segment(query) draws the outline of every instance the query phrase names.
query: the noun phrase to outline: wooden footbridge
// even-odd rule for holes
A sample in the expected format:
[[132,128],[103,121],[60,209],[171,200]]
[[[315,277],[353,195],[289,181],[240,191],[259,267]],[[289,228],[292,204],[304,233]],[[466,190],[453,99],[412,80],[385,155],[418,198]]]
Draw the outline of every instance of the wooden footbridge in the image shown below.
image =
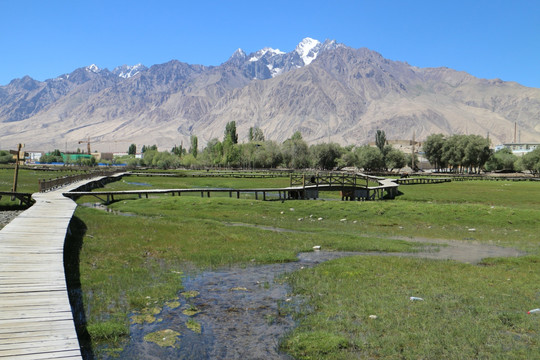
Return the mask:
[[82,359],[66,285],[63,254],[65,237],[70,221],[77,204],[61,194],[65,191],[74,190],[93,182],[103,180],[99,178],[76,182],[63,189],[33,194],[36,203],[3,228],[0,232],[0,358],[21,360],[30,359]]
[[340,191],[342,200],[356,200],[363,201],[387,199],[393,199],[398,193],[398,183],[394,180],[357,173],[305,173],[301,174],[290,174],[290,186],[281,188],[250,188],[242,189],[218,188],[158,189],[129,190],[119,191],[75,191],[65,192],[64,196],[77,199],[83,196],[93,196],[107,204],[119,199],[124,196],[136,195],[140,198],[161,194],[180,195],[190,193],[200,193],[201,197],[210,197],[212,193],[228,193],[230,198],[235,195],[239,199],[241,193],[251,193],[258,199],[267,200],[269,194],[275,194],[274,199],[283,200],[318,199],[320,191]]

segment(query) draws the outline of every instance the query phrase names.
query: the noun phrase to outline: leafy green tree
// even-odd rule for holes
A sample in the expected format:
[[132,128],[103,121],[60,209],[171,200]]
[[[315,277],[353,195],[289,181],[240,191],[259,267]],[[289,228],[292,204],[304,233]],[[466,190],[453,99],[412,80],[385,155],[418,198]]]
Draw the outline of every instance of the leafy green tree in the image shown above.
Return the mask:
[[282,148],[283,160],[283,164],[287,167],[295,169],[301,169],[309,167],[309,149],[307,144],[302,138],[301,132],[297,131],[293,135],[290,139],[288,139],[283,143]]
[[516,171],[516,164],[518,160],[517,156],[513,154],[511,150],[507,148],[502,148],[494,153],[486,163],[486,170],[491,171]]
[[181,163],[182,165],[186,167],[192,168],[196,167],[200,164],[199,159],[196,159],[193,155],[192,153],[188,153],[182,158]]
[[[418,156],[415,152],[415,154],[407,154],[405,155],[406,165],[410,167],[412,168],[410,169],[416,170],[418,169],[419,159],[418,160]],[[413,162],[413,155],[414,157],[414,163]],[[414,167],[413,168],[413,163],[414,165]]]
[[212,138],[207,144],[206,148],[202,152],[202,157],[201,162],[209,166],[218,166],[222,164],[223,156],[223,144],[216,138]]
[[464,157],[462,163],[462,165],[468,168],[470,172],[479,172],[484,166],[487,161],[490,157],[492,153],[489,147],[489,140],[478,135],[469,135],[464,138],[465,142]]
[[406,159],[405,154],[401,151],[397,149],[390,147],[391,148],[386,151],[385,162],[385,167],[390,170],[403,168],[406,164]]
[[231,121],[226,124],[224,139],[224,143],[229,137],[233,144],[237,144],[238,142],[238,136],[236,128],[236,124],[235,121]]
[[423,145],[423,149],[426,157],[430,163],[433,167],[439,170],[447,165],[442,161],[443,155],[443,147],[446,140],[444,134],[433,134],[429,135]]
[[381,169],[384,165],[383,157],[381,151],[377,148],[366,145],[355,149],[357,160],[356,166],[359,168],[362,168],[366,171],[371,171]]
[[532,174],[536,175],[540,174],[540,147],[538,147],[532,151],[528,153],[523,155],[521,159],[521,162],[523,169],[529,170]]
[[153,144],[155,145],[149,146],[143,145],[143,147],[141,149],[141,153],[143,153],[143,155],[146,151],[151,150],[158,150],[157,145]]
[[310,146],[309,150],[311,155],[312,161],[312,165],[316,168],[326,170],[330,170],[337,166],[337,161],[340,157],[342,153],[342,148],[338,144],[332,143],[329,144],[325,143]]
[[354,150],[354,146],[353,145],[349,145],[344,148],[341,156],[337,161],[337,167],[340,168],[347,167],[356,166],[358,159]]
[[446,163],[451,168],[452,172],[460,171],[460,167],[462,163],[464,157],[465,143],[465,135],[453,135],[446,140],[443,146],[442,151],[442,161]]
[[380,151],[383,155],[384,153],[384,148],[386,144],[386,138],[385,131],[381,130],[377,130],[376,132],[375,141],[377,147]]
[[236,167],[240,166],[240,151],[237,145],[233,141],[233,139],[228,135],[223,144],[223,164],[228,167]]
[[303,140],[303,139],[302,135],[300,131],[295,131],[291,137],[290,140]]
[[128,151],[128,155],[136,155],[136,144],[131,144],[129,147]]
[[193,135],[192,134],[190,139],[191,141],[191,147],[189,152],[193,155],[194,158],[197,158],[198,152],[198,140],[197,136]]
[[255,167],[270,168],[275,168],[279,166],[282,162],[283,158],[281,147],[276,142],[272,141],[264,141],[260,146],[256,146],[254,154]]
[[139,166],[140,164],[140,160],[135,158],[132,158],[128,159],[126,164],[127,168],[132,169],[133,169]]
[[1,164],[5,164],[15,162],[15,161],[12,154],[8,151],[2,150],[0,152],[0,162]]
[[260,142],[264,141],[264,136],[262,130],[258,127],[250,127],[248,134],[248,138],[249,142],[256,141],[256,142]]
[[178,146],[176,145],[171,149],[171,153],[177,156],[181,156],[184,155],[185,151],[182,146],[183,145]]
[[60,150],[56,149],[55,150],[49,153],[44,155],[40,158],[40,162],[43,163],[63,162],[63,158],[61,153]]

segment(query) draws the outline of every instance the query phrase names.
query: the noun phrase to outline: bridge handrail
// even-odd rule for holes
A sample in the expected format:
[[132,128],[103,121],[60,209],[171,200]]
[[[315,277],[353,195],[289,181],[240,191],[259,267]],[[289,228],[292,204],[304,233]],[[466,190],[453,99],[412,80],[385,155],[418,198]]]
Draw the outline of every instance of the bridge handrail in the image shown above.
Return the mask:
[[120,170],[102,170],[98,171],[94,171],[86,173],[80,174],[75,175],[65,176],[58,178],[46,180],[38,180],[39,186],[39,192],[44,192],[56,189],[66,185],[96,177],[103,176],[109,176],[117,172],[120,172]]

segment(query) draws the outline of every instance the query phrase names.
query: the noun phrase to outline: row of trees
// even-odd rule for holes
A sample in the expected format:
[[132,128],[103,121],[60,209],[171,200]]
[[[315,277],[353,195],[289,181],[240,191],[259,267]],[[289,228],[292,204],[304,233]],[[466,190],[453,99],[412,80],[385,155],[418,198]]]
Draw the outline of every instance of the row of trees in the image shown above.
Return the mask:
[[[153,166],[161,168],[171,168],[180,166],[197,167],[271,168],[281,167],[294,168],[315,168],[323,170],[353,166],[368,170],[397,169],[411,163],[411,158],[400,151],[386,144],[384,130],[377,133],[378,147],[363,146],[357,147],[351,146],[343,147],[335,143],[324,143],[309,146],[298,131],[281,144],[274,141],[265,140],[262,130],[257,127],[249,128],[248,143],[238,143],[238,136],[235,121],[226,124],[223,140],[216,138],[209,141],[204,149],[198,151],[198,140],[196,136],[191,136],[191,145],[189,149],[176,146],[169,152],[158,152],[156,146],[143,146],[143,159],[131,159],[127,164],[131,166]],[[130,146],[131,151],[135,150]]]
[[490,171],[505,171],[510,172],[526,170],[530,171],[534,174],[540,173],[540,148],[537,148],[531,152],[519,157],[513,154],[511,150],[505,147],[493,153],[489,146],[489,139],[476,135],[454,135],[447,137],[442,134],[429,135],[423,145],[423,149],[426,157],[432,166],[439,170],[455,172],[459,172],[478,173],[483,170]]
[[[157,167],[162,169],[182,167],[224,167],[247,168],[271,168],[282,167],[298,169],[309,168],[324,170],[347,167],[361,168],[366,171],[399,169],[414,164],[418,164],[418,160],[387,144],[385,132],[378,129],[375,136],[376,147],[366,146],[349,146],[343,147],[335,143],[322,143],[309,146],[298,131],[282,143],[266,140],[261,129],[255,126],[249,129],[247,143],[238,143],[237,124],[233,121],[226,124],[223,140],[216,138],[209,141],[206,147],[199,151],[197,135],[191,136],[189,149],[176,145],[169,151],[160,152],[156,145],[142,146],[143,159],[135,159],[136,145],[132,143],[127,151],[131,156],[123,160],[129,167],[144,166]],[[458,135],[446,136],[442,134],[429,135],[423,145],[424,154],[434,168],[440,171],[477,173],[483,170],[494,171],[511,171],[528,170],[536,174],[540,173],[540,148],[519,158],[506,148],[493,153],[489,146],[489,139],[476,135]],[[61,155],[59,151],[46,155],[52,161],[61,161]]]
[[447,170],[453,172],[460,172],[477,173],[481,171],[488,160],[490,159],[492,152],[489,146],[489,139],[483,137],[478,135],[454,135],[447,137],[442,134],[429,135],[423,145],[423,149],[426,157],[430,163],[438,170]]

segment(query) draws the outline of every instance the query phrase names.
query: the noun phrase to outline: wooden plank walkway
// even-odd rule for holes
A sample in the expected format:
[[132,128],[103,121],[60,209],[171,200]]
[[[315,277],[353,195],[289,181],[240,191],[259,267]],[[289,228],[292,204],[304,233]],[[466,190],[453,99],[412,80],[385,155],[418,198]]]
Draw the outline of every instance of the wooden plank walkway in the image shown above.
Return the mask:
[[63,251],[65,238],[69,223],[77,204],[61,194],[96,179],[91,179],[72,184],[67,187],[46,193],[37,193],[33,195],[36,203],[0,230],[0,358],[18,359],[82,359],[68,296],[64,272]]

